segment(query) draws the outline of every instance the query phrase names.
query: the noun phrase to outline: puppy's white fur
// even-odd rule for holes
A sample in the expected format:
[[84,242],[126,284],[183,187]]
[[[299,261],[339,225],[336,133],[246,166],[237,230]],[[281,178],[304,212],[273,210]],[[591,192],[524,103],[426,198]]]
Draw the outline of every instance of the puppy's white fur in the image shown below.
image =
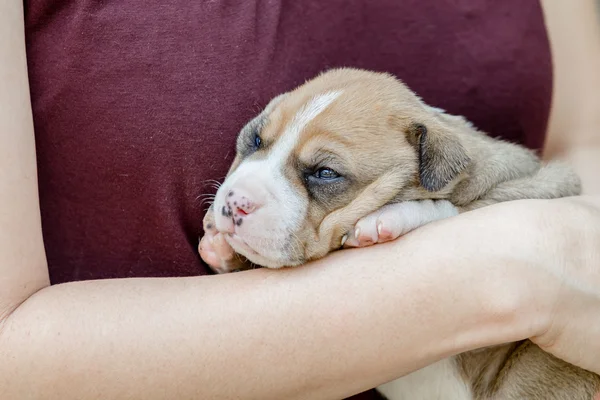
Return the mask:
[[380,386],[376,389],[381,393],[389,400],[471,400],[473,396],[470,389],[461,378],[457,370],[456,362],[452,358],[448,358],[421,369],[406,376]]
[[360,244],[357,236],[370,238],[370,242],[377,243],[381,241],[380,236],[382,232],[386,232],[385,241],[393,240],[419,227],[432,222],[458,215],[460,211],[447,200],[420,200],[416,201],[406,201],[399,203],[389,204],[374,212],[362,218],[357,222],[355,230],[343,238],[343,243],[348,247],[358,247]]

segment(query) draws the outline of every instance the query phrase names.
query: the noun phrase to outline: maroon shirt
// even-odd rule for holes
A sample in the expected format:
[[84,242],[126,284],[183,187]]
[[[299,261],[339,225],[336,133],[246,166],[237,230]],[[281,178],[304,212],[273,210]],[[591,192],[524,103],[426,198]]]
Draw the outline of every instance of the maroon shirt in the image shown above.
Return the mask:
[[542,146],[550,106],[552,83],[551,57],[540,6],[537,1],[437,0],[316,0],[294,1],[273,0],[223,1],[126,0],[117,2],[90,0],[38,0],[26,2],[26,31],[31,89],[36,135],[43,230],[52,282],[123,277],[190,276],[209,273],[196,251],[205,206],[197,196],[214,191],[207,180],[223,178],[234,155],[234,142],[239,129],[275,95],[294,87],[328,67],[350,66],[390,72],[402,79],[430,104],[467,117],[488,133],[538,149]]

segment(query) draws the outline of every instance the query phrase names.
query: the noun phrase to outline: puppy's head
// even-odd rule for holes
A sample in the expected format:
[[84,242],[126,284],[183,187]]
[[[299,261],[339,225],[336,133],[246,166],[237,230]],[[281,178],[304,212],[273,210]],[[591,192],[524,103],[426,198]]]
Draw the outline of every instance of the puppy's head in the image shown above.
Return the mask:
[[466,166],[468,158],[453,128],[438,117],[438,111],[427,106],[403,84],[389,75],[351,69],[340,69],[327,72],[292,91],[274,98],[261,113],[243,128],[237,141],[237,155],[225,181],[218,191],[213,205],[217,230],[224,233],[234,250],[256,264],[273,268],[298,265],[322,256],[339,247],[342,238],[360,218],[391,201],[433,197],[449,185]]

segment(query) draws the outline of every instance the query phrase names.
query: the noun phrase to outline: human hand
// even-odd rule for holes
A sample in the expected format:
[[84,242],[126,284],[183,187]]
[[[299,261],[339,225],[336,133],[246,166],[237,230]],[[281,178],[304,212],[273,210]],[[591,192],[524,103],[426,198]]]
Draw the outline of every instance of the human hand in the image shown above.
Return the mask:
[[[434,241],[442,240],[438,233],[454,231],[453,238],[448,238],[447,254],[458,253],[467,260],[460,275],[471,277],[471,284],[482,285],[489,293],[482,298],[495,304],[505,302],[505,308],[514,308],[514,318],[529,338],[544,350],[572,364],[600,374],[600,270],[600,197],[574,197],[549,200],[527,200],[502,203],[465,213],[451,221],[442,221],[443,229],[423,227],[414,232],[418,236],[426,234]],[[470,249],[463,247],[469,242]]]
[[553,260],[542,266],[541,275],[546,275],[546,280],[539,282],[548,286],[542,290],[546,293],[545,303],[549,308],[547,323],[543,331],[530,339],[547,352],[578,366],[600,374],[600,196],[593,196],[551,200],[538,211],[543,219],[541,229],[548,241],[546,248],[549,252],[547,259]]

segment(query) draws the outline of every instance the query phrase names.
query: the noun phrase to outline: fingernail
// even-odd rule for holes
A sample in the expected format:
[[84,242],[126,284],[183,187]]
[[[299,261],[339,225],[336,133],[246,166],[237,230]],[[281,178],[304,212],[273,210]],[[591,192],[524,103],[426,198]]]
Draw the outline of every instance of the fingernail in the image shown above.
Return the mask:
[[381,234],[382,230],[382,222],[379,222],[377,226],[377,230],[378,234]]
[[360,233],[360,229],[358,226],[357,228],[355,228],[354,236],[357,240],[358,238]]
[[348,235],[347,234],[343,236],[341,240],[341,246],[343,246],[347,240],[348,239]]

